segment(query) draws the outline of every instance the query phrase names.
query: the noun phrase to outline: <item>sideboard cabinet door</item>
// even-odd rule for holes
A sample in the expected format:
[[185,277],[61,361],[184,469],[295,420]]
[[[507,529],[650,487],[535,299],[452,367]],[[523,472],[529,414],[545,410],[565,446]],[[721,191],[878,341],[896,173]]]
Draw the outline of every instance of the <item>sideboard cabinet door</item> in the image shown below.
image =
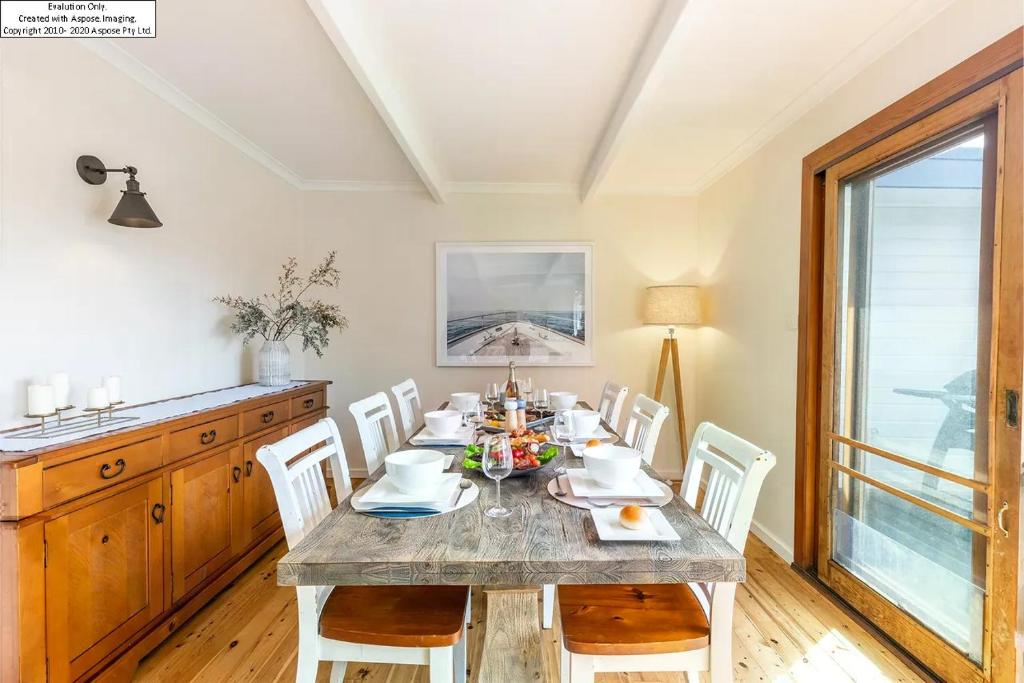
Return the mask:
[[63,681],[77,678],[163,611],[163,554],[166,512],[162,477],[154,477],[147,482],[47,522],[44,530],[46,546],[46,625],[50,680]]
[[239,449],[234,447],[171,471],[172,573],[172,600],[177,602],[232,558],[232,502],[231,489],[233,484],[233,475],[241,476],[241,472],[232,470]]
[[290,431],[286,427],[244,443],[242,466],[243,496],[244,544],[248,545],[261,539],[281,525],[274,490],[269,476],[266,470],[257,460],[256,453],[261,446],[274,443],[286,437]]

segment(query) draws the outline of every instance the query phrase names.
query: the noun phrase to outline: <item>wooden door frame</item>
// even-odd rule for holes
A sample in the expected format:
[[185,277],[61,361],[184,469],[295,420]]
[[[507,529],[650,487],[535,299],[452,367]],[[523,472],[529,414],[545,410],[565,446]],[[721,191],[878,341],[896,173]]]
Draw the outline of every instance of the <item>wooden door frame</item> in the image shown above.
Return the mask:
[[[796,451],[794,565],[814,572],[818,561],[817,532],[819,521],[819,481],[821,405],[821,386],[826,369],[822,365],[822,325],[829,319],[829,312],[823,310],[824,253],[825,199],[825,172],[831,167],[884,138],[913,124],[966,96],[1020,69],[1024,63],[1024,29],[1019,28],[805,157],[802,169],[801,234]],[[1005,220],[1014,222],[1004,234],[1003,250],[1020,255],[1020,193],[1008,193],[996,200]],[[1016,302],[996,300],[998,315],[1015,328],[1021,326],[1020,296]],[[1013,377],[996,377],[997,386],[1020,387],[1020,371]],[[998,465],[1002,472],[1016,473],[1019,464],[1004,456]],[[1004,354],[1021,353],[1020,331],[1017,341],[999,351]],[[1018,512],[1019,487],[1015,492],[1002,492],[1013,499],[1013,511]],[[995,679],[1013,680],[1013,666],[1007,678],[1004,670],[992,672]],[[997,635],[997,640],[1010,644],[1014,643],[1014,633]],[[1014,594],[1011,599],[1015,614],[1018,595]],[[1007,145],[1022,144],[1019,140],[1007,140]],[[1014,515],[1014,530],[1021,517]],[[1019,107],[1019,97],[1014,97],[1015,107]]]

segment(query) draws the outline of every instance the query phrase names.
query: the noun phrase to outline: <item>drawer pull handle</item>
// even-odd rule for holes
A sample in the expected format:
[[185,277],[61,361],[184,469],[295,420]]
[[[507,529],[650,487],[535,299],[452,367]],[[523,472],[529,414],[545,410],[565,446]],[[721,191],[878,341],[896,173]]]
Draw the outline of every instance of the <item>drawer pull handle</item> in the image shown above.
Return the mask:
[[315,399],[311,398],[304,400],[303,405],[304,409],[310,409],[313,407],[315,403]]
[[235,465],[232,470],[232,476],[235,483],[239,483],[241,476],[241,468]]
[[273,409],[262,414],[261,418],[263,423],[268,424],[273,421],[275,413]]
[[213,443],[216,439],[217,435],[216,429],[209,430],[211,431],[201,433],[200,438],[201,444],[206,445]]
[[151,513],[152,518],[156,524],[162,524],[164,520],[165,509],[164,505],[160,503],[156,503],[153,507]]
[[253,466],[253,460],[247,460],[245,464],[245,472],[247,477],[251,477]]
[[112,472],[113,468],[109,463],[104,463],[100,468],[99,473],[102,479],[111,479],[121,474],[124,470],[126,466],[124,459],[118,458],[114,464],[118,469]]

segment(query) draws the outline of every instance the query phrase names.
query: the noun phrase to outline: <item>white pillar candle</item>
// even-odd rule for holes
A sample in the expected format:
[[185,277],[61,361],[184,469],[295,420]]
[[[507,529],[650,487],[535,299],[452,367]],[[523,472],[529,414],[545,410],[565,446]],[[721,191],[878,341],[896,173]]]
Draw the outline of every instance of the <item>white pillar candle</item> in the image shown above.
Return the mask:
[[42,385],[34,384],[28,386],[28,393],[27,397],[28,407],[28,414],[33,415],[49,415],[55,412],[54,388],[50,385]]
[[66,373],[53,373],[49,379],[49,384],[54,388],[54,398],[56,407],[63,408],[70,405],[70,392],[69,375]]
[[109,403],[117,403],[121,401],[121,378],[118,376],[109,376],[104,378],[103,386],[106,390]]
[[110,402],[107,389],[103,387],[90,388],[87,395],[87,409],[104,409],[110,406]]

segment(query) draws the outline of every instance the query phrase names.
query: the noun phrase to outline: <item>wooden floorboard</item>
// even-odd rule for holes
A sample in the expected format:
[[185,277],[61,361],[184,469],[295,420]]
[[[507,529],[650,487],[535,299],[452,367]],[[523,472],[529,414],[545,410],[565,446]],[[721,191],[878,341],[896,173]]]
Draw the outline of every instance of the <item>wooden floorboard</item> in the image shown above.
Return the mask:
[[[921,680],[894,654],[803,579],[753,535],[747,544],[748,580],[738,588],[734,633],[734,669],[736,681],[805,681],[813,683],[851,681],[917,681]],[[277,587],[273,568],[286,549],[283,543],[272,550],[140,663],[135,680],[150,682],[223,681],[294,682],[296,657],[296,613],[294,588]],[[360,683],[427,683],[426,667],[352,663],[348,667],[345,680]],[[470,680],[475,682],[486,628],[483,590],[474,590],[473,618],[467,642]],[[685,679],[678,674],[598,674],[597,683],[676,683]],[[556,627],[541,637],[546,681],[557,682],[559,652]],[[328,681],[329,666],[322,663],[317,681]]]

